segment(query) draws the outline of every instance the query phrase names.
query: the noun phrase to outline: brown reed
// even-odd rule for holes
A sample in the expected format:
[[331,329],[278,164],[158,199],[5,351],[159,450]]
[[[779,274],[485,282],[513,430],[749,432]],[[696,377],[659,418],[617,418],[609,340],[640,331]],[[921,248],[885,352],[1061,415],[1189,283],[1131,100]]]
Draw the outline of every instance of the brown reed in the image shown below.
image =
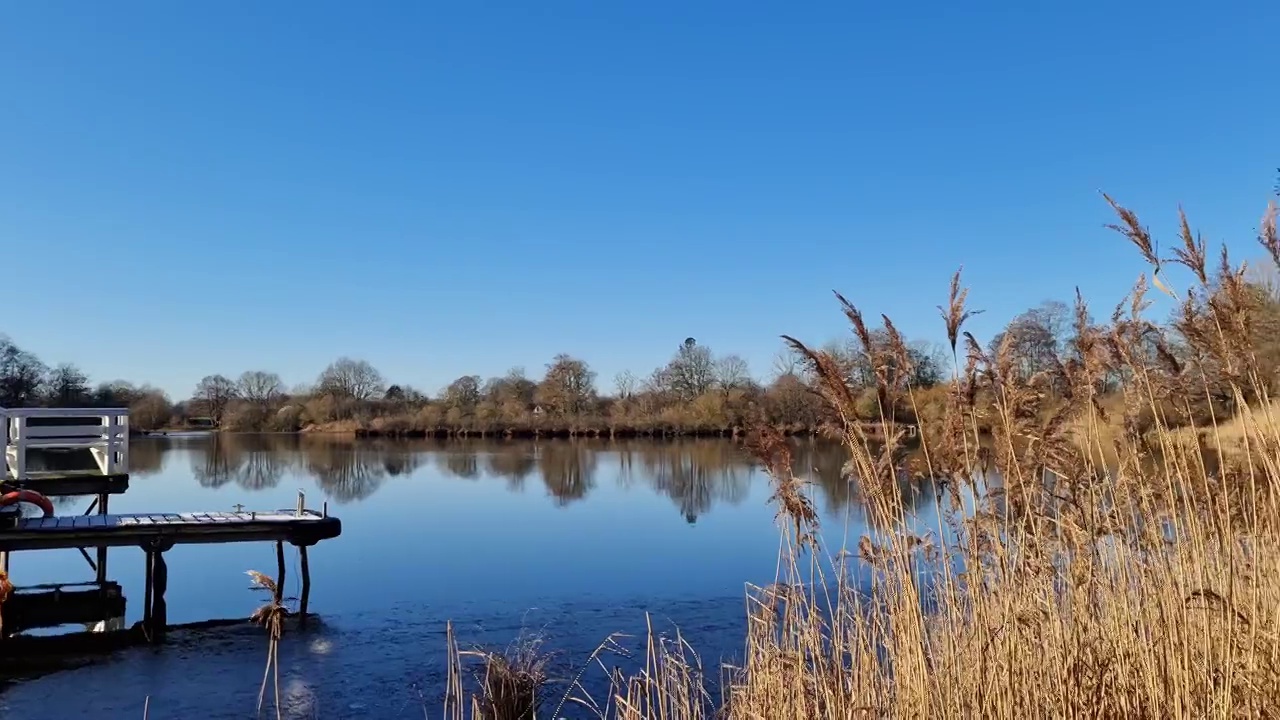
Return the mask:
[[[1153,269],[1152,282],[1164,290],[1163,267],[1187,267],[1192,280],[1169,327],[1151,322],[1144,278],[1105,324],[1095,324],[1077,293],[1073,337],[1065,357],[1045,371],[1022,373],[1012,336],[988,352],[965,330],[967,293],[957,272],[941,312],[957,365],[942,418],[921,421],[924,467],[914,472],[906,466],[891,407],[916,401],[901,369],[908,359],[890,319],[882,319],[890,343],[873,343],[862,311],[838,294],[839,305],[873,361],[882,432],[873,443],[854,409],[858,396],[835,357],[787,336],[832,416],[832,430],[843,442],[870,521],[853,554],[837,552],[833,572],[814,559],[826,549],[807,484],[794,470],[786,441],[767,427],[754,428],[748,446],[772,477],[783,548],[777,582],[749,593],[747,635],[742,662],[726,670],[719,697],[712,703],[691,648],[649,640],[645,669],[634,676],[610,675],[610,699],[591,706],[595,715],[625,720],[907,718],[1195,718],[1280,717],[1280,447],[1280,431],[1268,410],[1276,378],[1257,361],[1259,298],[1224,251],[1211,270],[1203,243],[1180,213],[1180,245],[1166,261],[1136,214],[1107,197],[1120,221],[1115,225]],[[902,489],[926,481],[945,485],[951,510],[929,531],[914,529]],[[1195,429],[1208,448],[1173,432],[1207,406],[1212,420]],[[1260,243],[1280,263],[1273,207],[1263,221]],[[1229,419],[1221,410],[1241,412],[1231,453],[1218,432]],[[474,717],[505,717],[492,704],[476,703]],[[1103,403],[1104,388],[1113,386],[1119,402]],[[854,568],[870,578],[869,587],[853,581]],[[490,657],[490,666],[503,673],[508,661]],[[963,368],[956,348],[964,340]]]

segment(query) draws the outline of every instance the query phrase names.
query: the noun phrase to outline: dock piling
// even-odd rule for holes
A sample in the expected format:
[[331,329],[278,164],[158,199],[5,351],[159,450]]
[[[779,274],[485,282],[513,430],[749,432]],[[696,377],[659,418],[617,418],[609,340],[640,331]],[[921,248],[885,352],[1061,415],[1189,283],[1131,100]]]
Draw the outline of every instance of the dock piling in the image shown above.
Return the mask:
[[153,626],[151,634],[153,643],[162,643],[167,631],[167,602],[165,596],[167,588],[167,564],[164,558],[163,550],[158,549],[153,552],[153,590],[151,619]]
[[309,569],[308,552],[307,546],[303,545],[299,547],[300,561],[301,587],[299,602],[299,621],[301,626],[305,627],[307,623],[310,589],[311,582]]
[[[100,584],[107,582],[107,548],[103,546],[97,547],[96,581]],[[109,502],[109,493],[103,492],[98,494],[96,503],[98,510],[98,514],[104,516],[109,513],[108,500]]]
[[146,558],[143,629],[148,642],[155,644],[163,642],[167,629],[167,603],[165,596],[167,589],[167,565],[163,553],[172,548],[173,543],[161,539],[147,543],[143,547]]
[[283,541],[276,541],[276,552],[278,575],[276,585],[276,590],[273,599],[275,603],[279,605],[283,603],[284,592],[286,577],[286,567]]
[[154,589],[153,585],[154,553],[150,548],[144,547],[145,561],[143,611],[142,629],[148,641],[153,641],[152,629],[153,625],[153,600]]

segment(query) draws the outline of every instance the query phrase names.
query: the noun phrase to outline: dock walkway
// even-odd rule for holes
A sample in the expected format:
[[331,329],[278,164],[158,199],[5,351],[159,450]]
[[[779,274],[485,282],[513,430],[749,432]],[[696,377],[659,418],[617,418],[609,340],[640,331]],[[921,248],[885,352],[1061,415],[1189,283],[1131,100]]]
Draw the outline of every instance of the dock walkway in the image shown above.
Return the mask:
[[0,552],[88,547],[146,546],[157,543],[166,545],[268,541],[279,541],[302,547],[339,536],[342,525],[337,517],[326,517],[313,510],[269,512],[223,512],[83,515],[19,519],[14,527],[0,530]]

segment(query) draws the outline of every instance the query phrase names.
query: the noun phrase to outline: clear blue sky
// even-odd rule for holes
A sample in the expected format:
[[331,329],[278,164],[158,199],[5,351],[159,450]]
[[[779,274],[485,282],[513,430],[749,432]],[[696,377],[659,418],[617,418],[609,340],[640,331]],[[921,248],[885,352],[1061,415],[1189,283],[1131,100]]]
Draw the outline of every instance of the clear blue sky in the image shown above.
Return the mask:
[[1179,202],[1211,242],[1226,241],[1245,257],[1280,164],[1280,2],[1009,3],[473,2],[40,2],[9,3],[0,26],[0,330],[50,362],[75,361],[97,380],[151,381],[181,399],[204,374],[268,368],[292,384],[308,381],[339,354],[366,358],[392,380],[432,392],[464,372],[490,376],[520,364],[536,375],[557,351],[588,359],[605,387],[620,368],[647,374],[690,335],[719,352],[736,351],[764,374],[784,332],[821,343],[846,331],[829,291],[837,288],[870,313],[888,313],[911,337],[942,338],[936,312],[952,272],[963,262],[982,338],[1023,307],[1083,290],[1103,316],[1144,268],[1124,241],[1101,227],[1112,219],[1097,192],[1105,189],[1133,207],[1161,234],[1172,230]]

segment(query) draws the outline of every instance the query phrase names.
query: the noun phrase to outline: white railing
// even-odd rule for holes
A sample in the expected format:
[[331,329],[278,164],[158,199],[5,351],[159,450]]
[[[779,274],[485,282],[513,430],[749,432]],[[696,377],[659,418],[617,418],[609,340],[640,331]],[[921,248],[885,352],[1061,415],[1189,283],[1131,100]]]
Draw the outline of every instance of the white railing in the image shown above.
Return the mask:
[[18,480],[30,479],[26,458],[29,450],[86,449],[90,451],[100,471],[104,474],[123,474],[128,472],[128,445],[129,433],[128,410],[116,408],[33,408],[11,409],[0,408],[0,421],[4,427],[5,477]]

